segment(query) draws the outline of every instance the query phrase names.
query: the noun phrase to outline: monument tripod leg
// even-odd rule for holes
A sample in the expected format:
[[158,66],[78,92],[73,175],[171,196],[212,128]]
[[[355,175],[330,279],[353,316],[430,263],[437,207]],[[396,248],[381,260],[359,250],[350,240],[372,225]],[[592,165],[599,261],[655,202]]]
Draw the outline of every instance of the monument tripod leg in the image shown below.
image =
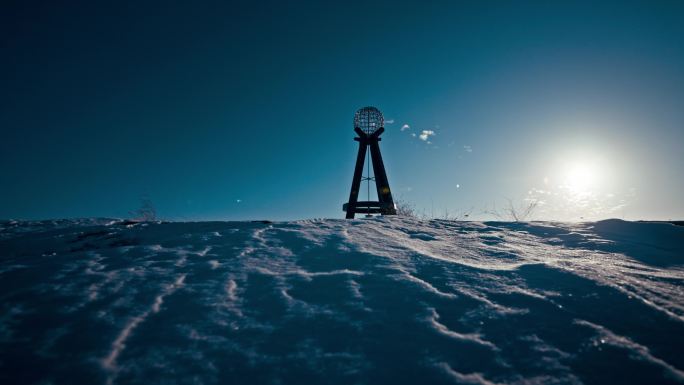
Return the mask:
[[380,150],[378,141],[374,141],[370,143],[370,151],[375,177],[378,200],[380,201],[383,215],[396,215],[396,209],[393,200]]
[[346,216],[347,219],[353,219],[355,215],[358,198],[361,182],[365,157],[366,157],[367,145],[364,141],[359,141],[359,147],[353,179],[349,198],[347,207]]

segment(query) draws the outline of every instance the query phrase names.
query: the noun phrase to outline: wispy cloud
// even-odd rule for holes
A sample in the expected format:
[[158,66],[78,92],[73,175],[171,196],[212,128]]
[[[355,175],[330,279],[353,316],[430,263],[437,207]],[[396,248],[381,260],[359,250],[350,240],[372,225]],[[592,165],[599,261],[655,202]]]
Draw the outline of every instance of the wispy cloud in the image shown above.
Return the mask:
[[424,141],[428,141],[429,137],[432,136],[436,135],[436,133],[432,130],[422,130],[420,135],[419,136],[420,139]]
[[465,151],[471,153],[472,151],[472,149],[470,145],[464,145],[463,147]]
[[393,119],[387,119],[389,120],[385,120],[384,123],[387,124],[394,124],[395,122],[395,120]]
[[407,124],[405,124],[401,127],[400,131],[404,131],[410,129],[410,126]]

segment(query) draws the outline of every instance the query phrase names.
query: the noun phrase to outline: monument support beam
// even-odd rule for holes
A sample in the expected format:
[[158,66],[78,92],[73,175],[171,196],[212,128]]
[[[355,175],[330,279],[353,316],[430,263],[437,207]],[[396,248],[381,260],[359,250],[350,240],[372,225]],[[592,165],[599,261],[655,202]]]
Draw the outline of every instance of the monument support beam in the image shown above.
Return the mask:
[[377,195],[381,206],[382,214],[387,215],[396,215],[396,210],[391,193],[380,150],[378,141],[377,140],[370,143],[370,152],[375,178]]
[[365,143],[365,139],[357,138],[354,139],[359,139],[359,148],[356,163],[350,194],[347,207],[346,218],[349,219],[353,219],[356,212],[356,204],[357,204],[363,170],[364,162],[367,150],[367,144]]

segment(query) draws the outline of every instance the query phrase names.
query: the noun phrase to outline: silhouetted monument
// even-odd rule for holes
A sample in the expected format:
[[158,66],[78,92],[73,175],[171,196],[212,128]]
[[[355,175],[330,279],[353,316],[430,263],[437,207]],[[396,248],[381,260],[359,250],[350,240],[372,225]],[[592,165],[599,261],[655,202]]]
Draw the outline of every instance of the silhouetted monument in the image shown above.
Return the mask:
[[[359,147],[349,200],[343,207],[347,219],[353,219],[356,213],[369,214],[396,215],[396,211],[379,147],[380,136],[384,131],[384,119],[382,114],[376,107],[365,107],[356,111],[354,119],[354,130],[359,136],[353,139],[359,142]],[[375,180],[378,201],[357,201],[362,180],[369,182]],[[367,166],[367,175],[363,177],[363,168],[368,146],[371,148]],[[370,177],[370,164],[372,160],[374,177]]]

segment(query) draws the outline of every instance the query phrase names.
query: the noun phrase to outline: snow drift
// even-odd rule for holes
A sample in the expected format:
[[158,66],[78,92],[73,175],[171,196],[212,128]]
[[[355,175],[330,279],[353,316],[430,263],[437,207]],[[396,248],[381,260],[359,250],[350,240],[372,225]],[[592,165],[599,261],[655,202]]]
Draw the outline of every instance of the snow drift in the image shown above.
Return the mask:
[[664,223],[637,223],[612,220],[583,224],[426,221],[392,218],[364,220],[316,220],[276,223],[222,222],[174,223],[134,223],[102,219],[29,222],[0,221],[0,383],[7,384],[239,384],[504,384],[684,383],[684,228]]

